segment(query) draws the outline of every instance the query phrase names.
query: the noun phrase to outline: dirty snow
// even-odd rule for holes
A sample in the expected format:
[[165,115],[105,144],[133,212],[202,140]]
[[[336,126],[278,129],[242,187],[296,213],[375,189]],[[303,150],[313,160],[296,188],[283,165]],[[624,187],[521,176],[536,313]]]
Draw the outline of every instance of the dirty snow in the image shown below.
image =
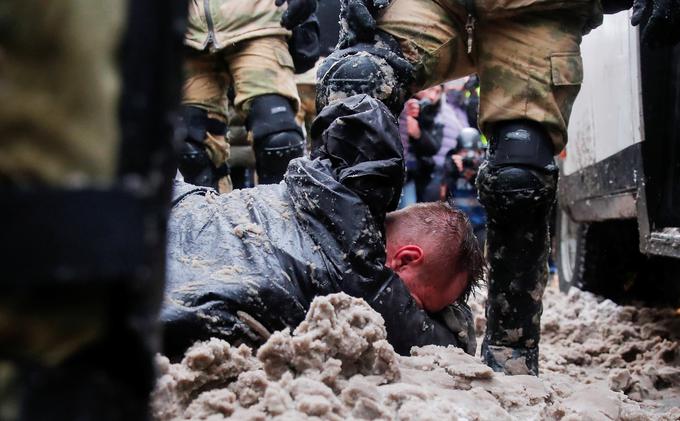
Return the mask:
[[[680,349],[678,342],[680,317],[672,311],[624,307],[577,290],[565,295],[548,287],[545,298],[540,378],[528,376],[507,376],[493,372],[475,358],[455,348],[427,347],[413,349],[411,358],[398,356],[387,342],[382,318],[362,300],[341,293],[315,299],[305,320],[294,332],[277,332],[255,353],[244,345],[237,348],[217,339],[195,344],[179,364],[172,364],[164,357],[158,356],[159,379],[153,395],[152,408],[155,420],[289,419],[320,419],[485,420],[490,419],[619,420],[680,420]],[[479,294],[472,306],[479,332],[483,331],[483,294]]]

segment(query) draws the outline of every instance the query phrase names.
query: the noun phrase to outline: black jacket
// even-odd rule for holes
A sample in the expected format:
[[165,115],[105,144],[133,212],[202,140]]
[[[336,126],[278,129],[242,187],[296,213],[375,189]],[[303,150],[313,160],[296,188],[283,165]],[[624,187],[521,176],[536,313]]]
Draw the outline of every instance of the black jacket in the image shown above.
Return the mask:
[[[421,137],[418,139],[414,139],[409,136],[408,139],[409,144],[406,164],[409,177],[414,179],[423,178],[429,179],[435,165],[434,161],[432,157],[437,154],[441,146],[443,139],[443,126],[435,121],[440,108],[440,102],[432,103],[426,100],[420,100],[420,113],[418,118],[418,122],[421,132]],[[405,120],[402,124],[406,124]]]
[[322,145],[314,161],[302,158],[291,161],[283,182],[277,185],[265,185],[220,196],[207,189],[178,182],[169,227],[167,298],[161,316],[164,327],[165,353],[178,357],[193,341],[214,336],[236,343],[260,344],[263,340],[237,315],[239,311],[247,313],[271,331],[298,326],[314,297],[341,291],[366,300],[385,320],[389,340],[397,352],[407,355],[411,347],[432,344],[470,347],[461,337],[468,336],[472,325],[469,309],[463,305],[462,328],[449,329],[442,316],[432,317],[418,307],[397,275],[385,266],[383,224],[385,213],[396,206],[404,177],[403,154],[394,118],[383,104],[363,94],[326,107],[312,126],[312,137]]

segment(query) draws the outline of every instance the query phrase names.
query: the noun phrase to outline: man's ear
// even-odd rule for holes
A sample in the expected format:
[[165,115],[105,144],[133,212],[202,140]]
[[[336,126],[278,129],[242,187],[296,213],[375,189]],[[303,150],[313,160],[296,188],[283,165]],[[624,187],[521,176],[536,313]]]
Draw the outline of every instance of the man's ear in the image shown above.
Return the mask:
[[422,248],[416,245],[406,245],[401,247],[395,252],[393,260],[393,270],[398,273],[399,272],[409,265],[417,265],[422,263],[424,254]]

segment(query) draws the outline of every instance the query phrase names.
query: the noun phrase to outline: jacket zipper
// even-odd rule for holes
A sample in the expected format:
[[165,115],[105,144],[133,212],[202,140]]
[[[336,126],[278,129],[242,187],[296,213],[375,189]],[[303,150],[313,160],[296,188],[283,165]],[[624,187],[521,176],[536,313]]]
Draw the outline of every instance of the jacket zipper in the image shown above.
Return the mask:
[[210,0],[204,0],[204,11],[206,20],[208,27],[208,48],[212,43],[216,48],[218,47],[215,36],[214,31],[214,25],[211,14],[210,4]]

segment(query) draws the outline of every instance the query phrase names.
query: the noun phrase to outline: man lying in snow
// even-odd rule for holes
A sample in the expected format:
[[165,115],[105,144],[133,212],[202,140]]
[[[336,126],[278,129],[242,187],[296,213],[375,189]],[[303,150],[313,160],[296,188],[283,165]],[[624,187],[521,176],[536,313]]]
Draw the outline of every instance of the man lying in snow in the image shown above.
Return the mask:
[[421,204],[388,214],[397,205],[404,177],[403,153],[395,119],[382,103],[365,95],[353,96],[325,108],[312,125],[312,136],[318,147],[315,160],[301,158],[292,160],[282,183],[241,190],[220,196],[212,190],[177,182],[169,226],[166,299],[161,317],[164,327],[164,353],[177,358],[195,341],[217,336],[235,344],[261,345],[271,331],[299,325],[314,297],[342,291],[365,300],[384,317],[389,340],[399,354],[408,354],[411,347],[430,344],[458,346],[473,354],[476,346],[471,313],[464,301],[483,274],[483,259],[469,223],[462,213],[442,203]]

